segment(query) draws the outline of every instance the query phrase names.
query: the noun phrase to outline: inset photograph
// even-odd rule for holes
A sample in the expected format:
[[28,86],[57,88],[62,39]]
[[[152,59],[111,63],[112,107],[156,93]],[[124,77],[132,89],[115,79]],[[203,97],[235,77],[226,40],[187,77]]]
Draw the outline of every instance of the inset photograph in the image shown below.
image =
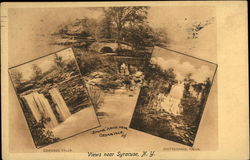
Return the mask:
[[117,43],[107,42],[94,42],[92,46],[97,45],[99,46],[88,51],[78,48],[74,48],[74,52],[82,75],[88,89],[89,94],[97,114],[99,120],[102,126],[119,125],[129,126],[129,123],[132,116],[133,112],[140,90],[144,77],[143,71],[147,62],[149,58],[148,59],[142,56],[137,56],[126,55],[129,51],[124,49],[122,53],[125,54],[121,56],[121,52],[117,52],[114,46],[112,50],[112,45],[117,47]]
[[95,111],[88,94],[85,83],[82,79],[73,51],[70,47],[66,49],[62,50],[23,64],[10,68],[9,73],[24,114],[36,147],[39,148],[59,141],[80,133],[100,126]]
[[131,128],[153,135],[169,140],[189,146],[193,146],[200,122],[213,80],[217,68],[216,64],[193,57],[167,49],[159,47],[154,47],[151,59],[149,64],[146,68],[144,73],[145,75],[144,81],[140,92],[130,125]]

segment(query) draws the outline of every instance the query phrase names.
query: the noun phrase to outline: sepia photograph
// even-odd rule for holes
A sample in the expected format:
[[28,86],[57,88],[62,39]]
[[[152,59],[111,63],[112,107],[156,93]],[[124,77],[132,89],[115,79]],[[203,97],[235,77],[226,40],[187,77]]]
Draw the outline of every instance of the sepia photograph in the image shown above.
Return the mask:
[[88,130],[100,126],[95,111],[88,94],[85,83],[82,79],[72,48],[67,48],[62,50],[28,62],[11,68],[9,68],[9,74],[15,89],[17,96],[19,100],[32,137],[36,147],[39,148],[59,141]]
[[193,57],[171,50],[159,47],[154,47],[151,59],[145,71],[145,80],[141,89],[130,125],[131,128],[169,140],[189,146],[193,146],[200,122],[205,106],[217,67],[216,64]]
[[[127,126],[138,96],[144,77],[143,69],[146,61],[146,59],[142,57],[124,56],[120,55],[116,51],[107,53],[98,52],[98,50],[94,50],[81,52],[76,52],[81,54],[77,56],[78,63],[80,67],[81,72],[86,83],[89,93],[90,97],[92,101],[98,117],[102,125],[107,126],[116,124],[123,125]],[[112,43],[110,44],[107,45],[112,45]]]

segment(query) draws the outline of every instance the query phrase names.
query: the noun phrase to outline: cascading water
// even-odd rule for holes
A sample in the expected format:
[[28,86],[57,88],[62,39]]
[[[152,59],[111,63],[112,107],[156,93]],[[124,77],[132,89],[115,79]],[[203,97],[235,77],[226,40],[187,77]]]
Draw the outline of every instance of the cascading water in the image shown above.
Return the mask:
[[50,118],[50,120],[49,122],[45,124],[45,127],[49,129],[53,129],[54,127],[58,125],[58,123],[53,111],[48,101],[44,96],[43,94],[39,94],[38,92],[33,92],[32,94],[26,95],[22,97],[31,110],[32,113],[37,122],[39,122],[43,116],[45,118]]
[[179,83],[177,84],[172,87],[170,92],[168,96],[162,101],[161,105],[164,110],[175,115],[180,115],[182,111],[182,110],[179,105],[180,105],[181,99],[183,95],[184,87],[184,85]]
[[53,101],[56,105],[56,108],[59,114],[63,121],[65,121],[69,116],[70,118],[71,114],[68,107],[67,106],[65,102],[58,89],[56,88],[52,88],[54,89],[49,90],[49,92],[51,96]]
[[32,93],[21,97],[24,101],[25,104],[29,107],[31,111],[33,116],[38,123],[42,117],[40,112],[39,111],[38,107],[34,99],[34,94]]

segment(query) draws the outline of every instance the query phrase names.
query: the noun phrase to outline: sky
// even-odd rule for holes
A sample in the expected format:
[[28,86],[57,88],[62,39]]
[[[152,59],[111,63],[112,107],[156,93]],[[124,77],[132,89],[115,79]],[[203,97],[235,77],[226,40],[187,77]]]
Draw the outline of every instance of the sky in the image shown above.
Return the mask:
[[56,65],[54,61],[55,55],[56,54],[61,57],[62,57],[62,61],[67,61],[72,60],[74,59],[74,55],[72,49],[69,48],[58,52],[54,54],[49,55],[30,62],[13,68],[14,69],[10,69],[10,73],[14,70],[22,73],[23,79],[24,80],[30,80],[32,78],[33,72],[32,66],[35,64],[36,65],[41,69],[43,73],[51,69],[51,67]]
[[[8,13],[9,19],[8,25],[9,31],[9,67],[17,65],[48,54],[64,48],[63,46],[53,45],[49,45],[51,42],[50,34],[56,31],[58,26],[84,17],[92,18],[100,20],[102,13],[100,9],[96,8],[88,9],[90,8],[10,8]],[[168,48],[211,61],[216,62],[217,58],[216,49],[216,15],[215,8],[211,6],[167,6],[165,7],[151,7],[148,12],[148,18],[149,24],[153,27],[157,27],[164,28],[167,32],[170,43]],[[192,27],[192,25],[202,22],[202,23],[214,17],[215,19],[213,23],[205,27],[200,31],[197,39],[187,39],[188,33],[188,28]]]
[[176,75],[176,79],[180,81],[183,81],[186,75],[190,73],[192,73],[191,79],[192,77],[196,82],[201,83],[202,83],[209,77],[211,81],[213,78],[214,72],[215,74],[216,65],[184,55],[167,50],[157,47],[155,47],[153,53],[151,60],[151,63],[159,65],[163,70],[168,70],[169,68],[173,68]]

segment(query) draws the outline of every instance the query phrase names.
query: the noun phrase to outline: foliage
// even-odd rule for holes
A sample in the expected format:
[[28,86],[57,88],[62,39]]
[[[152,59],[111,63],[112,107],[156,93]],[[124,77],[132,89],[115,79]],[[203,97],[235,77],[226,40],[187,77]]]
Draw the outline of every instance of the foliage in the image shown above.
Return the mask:
[[193,85],[194,89],[197,93],[198,95],[201,91],[202,92],[203,87],[201,87],[205,84],[201,83],[198,83]]
[[146,24],[138,24],[131,27],[124,29],[124,33],[123,34],[124,40],[131,43],[136,50],[141,49],[145,49],[145,46],[153,46],[154,40],[154,33],[152,28]]
[[100,66],[101,68],[102,60],[101,62],[101,58],[98,54],[92,53],[94,54],[89,53],[89,54],[87,53],[83,55],[78,62],[79,68],[80,66],[80,70],[82,74],[82,75],[86,75],[91,73],[92,72],[96,71]]
[[183,113],[185,121],[189,123],[193,123],[194,125],[198,125],[201,118],[201,117],[205,104],[211,86],[211,82],[209,78],[203,83],[198,83],[191,79],[191,74],[188,74],[185,80],[187,82],[192,82],[192,85],[195,91],[199,94],[201,93],[202,94],[201,99],[196,99],[199,97],[193,97],[189,92],[189,88],[191,83],[186,83],[185,86],[183,97],[181,100],[181,104],[183,107]]
[[42,71],[40,67],[38,65],[34,64],[32,65],[33,73],[33,78],[36,80],[40,80],[42,77]]
[[164,46],[163,44],[167,43],[167,36],[164,29],[154,29],[148,25],[147,19],[148,11],[149,7],[145,7],[141,6],[142,7],[110,7],[105,10],[104,8],[105,17],[102,22],[105,24],[102,28],[102,32],[108,34],[110,38],[111,37],[116,39],[118,44],[118,50],[120,50],[120,42],[118,41],[125,41],[131,43],[133,48],[137,50],[140,49],[145,49],[145,47],[147,47],[155,45]]
[[115,74],[117,71],[117,67],[116,62],[112,56],[100,56],[100,54],[93,52],[88,51],[83,53],[80,56],[81,51],[79,50],[77,50],[73,53],[75,53],[78,65],[82,74],[83,75],[85,76],[92,73],[93,72],[97,71],[104,72],[110,74]]
[[154,135],[174,141],[187,145],[192,146],[194,138],[195,138],[195,131],[193,126],[185,123],[181,118],[182,117],[176,117],[170,114],[159,111],[155,111],[154,109],[148,107],[144,107],[140,105],[137,104],[137,106],[132,118],[130,125],[130,128],[133,128]]
[[15,69],[13,69],[13,71],[12,69],[10,73],[14,83],[18,88],[20,86],[22,82],[23,74],[19,71]]
[[168,35],[165,29],[163,28],[154,28],[153,33],[153,37],[152,44],[158,46],[162,47],[166,47],[169,42]]
[[195,120],[200,111],[200,104],[199,104],[197,99],[194,97],[188,96],[190,97],[183,97],[181,100],[181,104],[183,107],[183,114],[185,121],[186,122],[192,124]]
[[[145,49],[145,47],[148,47],[156,45],[161,46],[165,46],[168,41],[166,32],[164,29],[160,28],[153,29],[148,23],[147,20],[148,11],[149,7],[145,7],[141,6],[143,7],[109,7],[108,9],[104,10],[105,14],[104,23],[107,25],[103,25],[103,30],[107,29],[105,33],[109,32],[109,34],[112,37],[116,39],[118,43],[118,48],[119,46],[119,41],[123,40],[124,41],[129,42],[135,50],[141,49]],[[108,28],[105,26],[110,25]]]
[[65,70],[69,72],[72,72],[76,74],[77,71],[78,73],[78,70],[75,60],[71,60],[65,65],[64,70]]
[[62,61],[62,57],[57,55],[56,53],[55,56],[54,61],[59,70],[63,70],[62,69],[64,65]]
[[172,68],[167,69],[169,70],[163,70],[159,65],[155,64],[149,64],[145,70],[145,76],[146,80],[157,80],[162,79],[166,81],[170,84],[172,85],[176,83],[176,74],[174,73],[174,69]]
[[[123,40],[122,39],[122,34],[123,30],[127,25],[132,26],[139,23],[143,23],[144,21],[147,17],[147,11],[148,7],[110,7],[105,10],[104,9],[105,15],[107,20],[111,20],[112,24],[114,24],[116,31],[117,35],[116,36],[117,41]],[[118,45],[119,47],[119,43],[118,41]]]
[[30,129],[35,143],[38,146],[42,146],[50,144],[56,142],[60,140],[59,138],[55,138],[52,131],[48,130],[45,129],[45,125],[50,121],[50,118],[45,118],[43,117],[39,122],[35,122],[31,123]]
[[102,71],[111,75],[114,75],[114,79],[115,78],[115,74],[116,75],[119,68],[115,59],[111,56],[104,56],[106,57],[102,57],[101,62],[102,60],[102,68],[101,66],[100,71]]
[[212,83],[210,79],[211,78],[207,78],[204,83],[205,83],[205,85],[204,94],[208,95],[211,87]]
[[210,79],[211,78],[207,78],[204,83],[205,88],[203,89],[201,94],[202,94],[200,102],[200,111],[198,115],[197,115],[195,120],[194,123],[195,125],[199,125],[199,123],[201,119],[202,113],[204,109],[208,96],[212,83]]
[[122,86],[121,76],[120,78],[118,74],[112,75],[109,74],[109,75],[102,79],[100,84],[99,85],[100,88],[107,91],[117,89]]
[[195,80],[190,77],[192,77],[192,73],[188,73],[188,75],[187,73],[184,79],[184,82],[191,83],[195,82],[193,81]]
[[113,30],[112,25],[112,20],[111,16],[107,15],[109,14],[104,8],[103,12],[104,10],[104,17],[101,21],[100,23],[101,25],[99,33],[100,31],[100,38],[107,39],[111,39],[112,37],[112,33],[113,35],[112,30]]

